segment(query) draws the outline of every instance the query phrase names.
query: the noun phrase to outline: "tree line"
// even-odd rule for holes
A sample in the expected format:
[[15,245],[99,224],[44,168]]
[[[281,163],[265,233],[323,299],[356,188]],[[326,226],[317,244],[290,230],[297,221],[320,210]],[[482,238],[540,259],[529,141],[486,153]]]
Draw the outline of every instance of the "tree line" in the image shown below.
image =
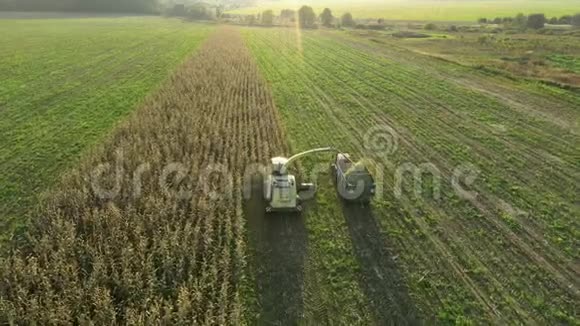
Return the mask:
[[497,17],[492,19],[482,18],[478,19],[478,23],[483,24],[500,24],[516,26],[517,27],[538,29],[543,28],[545,24],[558,25],[571,25],[576,27],[580,27],[580,13],[573,15],[566,15],[559,17],[552,17],[548,19],[543,13],[531,14],[527,16],[521,13],[513,17]]
[[54,11],[77,12],[120,12],[143,13],[157,13],[159,8],[158,0],[0,0],[0,10],[9,11]]
[[[316,26],[317,22],[326,27],[338,27],[342,26],[351,27],[357,25],[351,13],[345,13],[340,17],[335,17],[330,8],[325,8],[318,16],[314,11],[312,7],[304,5],[298,10],[286,9],[282,9],[278,17],[281,22],[292,23],[298,23],[299,26],[305,28],[311,28]],[[250,15],[246,16],[246,23],[251,24],[260,23],[264,25],[273,25],[274,21],[276,17],[273,10],[267,10],[257,15]],[[381,23],[382,19],[378,21]]]
[[185,17],[195,20],[213,20],[222,16],[224,9],[222,5],[215,6],[209,5],[201,2],[199,3],[193,3],[189,5],[180,4],[176,4],[172,7],[166,8],[163,13],[170,16]]

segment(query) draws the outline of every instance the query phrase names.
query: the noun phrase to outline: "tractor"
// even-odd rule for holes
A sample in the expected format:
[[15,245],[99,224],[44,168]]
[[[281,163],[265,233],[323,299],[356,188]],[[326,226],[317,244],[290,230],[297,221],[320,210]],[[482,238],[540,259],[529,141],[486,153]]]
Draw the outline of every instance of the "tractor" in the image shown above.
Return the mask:
[[335,181],[334,183],[337,191],[343,200],[347,202],[357,202],[368,203],[374,195],[375,191],[375,184],[372,176],[366,167],[362,164],[354,163],[350,158],[349,153],[343,153],[332,147],[327,147],[323,148],[317,148],[299,153],[288,158],[284,157],[275,157],[271,159],[271,171],[264,180],[263,197],[266,204],[266,213],[279,212],[302,212],[305,198],[299,194],[308,192],[312,193],[316,191],[314,183],[302,183],[298,184],[295,176],[289,173],[289,167],[291,163],[305,156],[312,154],[326,152],[334,152],[336,155],[331,166]]

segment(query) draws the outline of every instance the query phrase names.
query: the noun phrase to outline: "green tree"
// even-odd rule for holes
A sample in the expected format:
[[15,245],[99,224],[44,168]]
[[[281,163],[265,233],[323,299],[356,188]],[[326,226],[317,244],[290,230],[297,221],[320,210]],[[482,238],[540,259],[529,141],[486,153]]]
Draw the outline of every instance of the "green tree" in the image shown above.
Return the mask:
[[503,23],[506,24],[512,23],[514,20],[514,18],[512,17],[504,17],[502,20]]
[[343,15],[341,18],[341,22],[343,26],[351,27],[355,25],[355,22],[353,18],[352,14],[348,13],[343,14]]
[[425,25],[424,28],[426,30],[436,30],[437,28],[437,26],[436,25],[432,23],[429,23]]
[[514,19],[515,26],[516,25],[520,27],[525,27],[527,23],[527,18],[524,14],[520,13],[519,14],[518,13]]
[[293,10],[289,9],[282,9],[280,15],[281,18],[290,19],[294,18],[296,14],[297,13]]
[[323,26],[329,27],[332,26],[332,25],[334,18],[330,9],[329,8],[325,8],[322,13],[321,12],[320,19],[321,21]]
[[250,25],[254,25],[256,22],[256,16],[254,15],[246,15],[244,19],[246,23],[246,24]]
[[190,6],[189,5],[188,12],[188,16],[190,19],[197,20],[209,20],[214,18],[213,15],[212,10],[202,3],[197,3]]
[[546,20],[546,18],[544,14],[532,14],[528,16],[527,22],[526,26],[535,29],[539,29],[544,27]]
[[283,24],[287,23],[292,22],[292,23],[296,21],[296,11],[289,9],[282,9],[280,13],[280,22]]
[[274,14],[272,10],[267,10],[262,13],[261,20],[262,24],[267,25],[272,25],[273,23],[274,18]]
[[574,27],[580,27],[580,13],[578,13],[571,17],[570,22]]
[[571,23],[571,19],[573,18],[569,15],[565,15],[561,17],[560,18],[558,23],[564,25],[572,24]]
[[298,14],[299,23],[300,27],[313,27],[316,19],[316,15],[311,7],[307,6],[303,6],[299,9]]
[[184,4],[175,4],[171,10],[170,13],[170,15],[174,16],[178,16],[183,17],[187,15],[187,11]]

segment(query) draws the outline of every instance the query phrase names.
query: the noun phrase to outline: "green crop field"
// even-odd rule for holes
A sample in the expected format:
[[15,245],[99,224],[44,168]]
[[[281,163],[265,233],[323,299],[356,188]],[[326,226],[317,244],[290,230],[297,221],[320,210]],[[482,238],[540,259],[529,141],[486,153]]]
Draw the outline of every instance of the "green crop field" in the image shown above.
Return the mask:
[[439,1],[435,0],[388,0],[384,1],[374,0],[354,1],[334,0],[310,1],[281,0],[283,1],[258,1],[256,6],[237,9],[230,12],[237,14],[256,14],[269,9],[274,10],[278,12],[283,9],[292,9],[296,10],[303,5],[313,6],[315,12],[320,13],[326,7],[330,8],[338,18],[345,12],[351,12],[355,18],[380,18],[397,20],[448,21],[470,21],[474,22],[480,17],[511,17],[521,12],[525,14],[538,13],[544,13],[549,17],[555,16],[570,15],[580,10],[580,1],[576,0],[473,0],[466,1],[456,0]]
[[[27,20],[0,20],[0,223],[5,238],[14,233],[9,223],[24,226],[0,252],[0,324],[47,324],[344,325],[441,324],[445,325],[514,324],[578,324],[580,211],[578,203],[580,130],[580,94],[575,86],[487,67],[469,50],[484,52],[491,61],[502,55],[525,56],[531,45],[544,50],[537,57],[553,63],[544,69],[560,69],[577,79],[577,47],[564,45],[577,35],[511,35],[509,41],[519,44],[505,51],[477,41],[480,32],[437,32],[438,38],[419,40],[395,39],[386,31],[253,27],[195,23],[173,19],[137,17]],[[306,156],[290,169],[297,182],[316,182],[316,196],[305,202],[302,213],[266,212],[263,168],[271,168],[270,158],[330,145],[369,167],[377,184],[375,199],[367,204],[345,202],[338,193],[330,166],[336,153]],[[437,56],[449,42],[458,48],[446,58]]]
[[114,124],[125,116],[181,62],[207,35],[212,27],[184,24],[178,20],[164,20],[156,18],[98,18],[92,19],[40,20],[0,20],[0,138],[2,142],[0,149],[0,225],[5,229],[10,221],[21,222],[25,212],[36,202],[36,198],[57,178],[59,173],[76,162],[80,153],[101,138]]
[[[348,325],[371,313],[379,320],[403,320],[412,315],[434,317],[440,321],[481,323],[505,320],[548,323],[574,320],[573,312],[577,293],[566,287],[576,279],[573,265],[578,256],[578,207],[575,203],[578,165],[576,150],[580,144],[577,121],[580,98],[577,94],[486,74],[405,51],[333,33],[251,29],[244,34],[273,90],[292,148],[298,151],[322,145],[331,145],[362,157],[371,157],[385,167],[385,196],[366,212],[352,211],[339,205],[332,191],[319,193],[316,207],[304,218],[308,236],[311,278],[317,290],[307,291],[305,301],[318,303],[307,307],[307,315]],[[407,164],[419,167],[426,163],[431,164],[419,170],[428,174],[434,169],[441,175],[441,198],[437,199],[428,186],[425,192],[414,195],[412,179],[407,186],[410,191],[399,198],[394,194],[396,169]],[[368,130],[376,126],[390,126],[398,136],[398,148],[387,155],[360,146]],[[455,169],[471,163],[481,175],[473,186],[478,199],[462,200],[453,189],[452,180]],[[394,267],[390,257],[396,257],[399,267]],[[371,302],[370,306],[364,305],[364,293]],[[434,184],[427,175],[425,185]],[[328,181],[321,188],[333,188]]]

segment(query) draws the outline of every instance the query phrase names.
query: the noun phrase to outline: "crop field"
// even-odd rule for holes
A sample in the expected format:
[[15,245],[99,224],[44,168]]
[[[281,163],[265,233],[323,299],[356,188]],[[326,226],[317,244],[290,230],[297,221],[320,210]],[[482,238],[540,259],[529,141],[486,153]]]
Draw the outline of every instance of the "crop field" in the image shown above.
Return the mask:
[[381,18],[393,20],[444,21],[467,21],[476,22],[479,17],[511,17],[520,12],[525,14],[538,13],[545,13],[548,17],[555,16],[570,15],[577,11],[580,6],[580,1],[576,0],[473,0],[466,1],[458,0],[447,0],[443,1],[433,0],[365,0],[361,1],[331,0],[306,1],[286,0],[279,1],[257,1],[256,6],[240,8],[230,12],[237,14],[256,14],[269,9],[279,12],[283,9],[297,9],[304,5],[312,6],[316,13],[320,13],[326,7],[332,9],[335,16],[339,17],[346,12],[350,12],[354,17],[363,19],[370,18]]
[[73,166],[82,151],[96,142],[120,119],[124,117],[153,89],[203,40],[210,30],[210,26],[184,24],[180,21],[149,18],[123,18],[111,19],[32,20],[0,20],[0,137],[2,144],[0,148],[0,226],[4,228],[21,222],[20,216],[36,202],[36,196],[47,188],[65,168]]
[[[77,42],[88,41],[76,51],[86,57],[66,66],[59,55],[37,61],[52,51],[34,51],[38,43],[56,52],[58,37],[51,42],[28,35],[19,47],[0,51],[0,68],[19,72],[0,96],[1,133],[9,141],[2,145],[2,176],[14,190],[0,192],[4,215],[20,218],[31,211],[27,228],[0,257],[0,324],[152,324],[344,325],[439,324],[577,324],[580,294],[578,185],[580,181],[580,94],[575,90],[512,77],[440,59],[389,43],[380,43],[342,31],[200,25],[171,20],[126,18],[106,20],[54,20],[55,33],[67,45],[67,23],[107,30],[108,41],[91,42],[78,31]],[[307,157],[292,168],[300,180],[317,183],[317,195],[300,214],[265,214],[260,173],[270,158],[330,145],[368,163],[377,181],[377,195],[370,205],[347,205],[337,196],[329,166],[332,154]],[[47,22],[30,21],[1,39],[18,39],[16,32],[37,31]],[[25,99],[22,79],[39,91]],[[62,46],[64,55],[74,58],[75,46]],[[63,70],[60,80],[49,73]],[[34,183],[23,183],[31,175]]]
[[[399,50],[324,32],[301,33],[255,29],[243,32],[273,90],[292,148],[297,151],[322,145],[331,145],[361,157],[370,157],[384,166],[384,196],[365,212],[341,208],[332,192],[319,194],[316,207],[309,211],[306,220],[309,254],[315,257],[312,268],[306,268],[323,291],[306,292],[305,302],[318,303],[307,307],[313,315],[325,313],[322,320],[344,317],[350,306],[354,316],[366,316],[368,307],[378,320],[398,320],[413,313],[452,322],[500,322],[509,320],[546,323],[572,321],[578,296],[578,207],[577,202],[579,129],[577,124],[580,97],[574,93],[483,74],[477,71]],[[396,168],[411,164],[427,175],[424,180],[429,191],[429,173],[433,170],[441,176],[439,198],[431,191],[394,196]],[[391,153],[369,151],[363,146],[367,129],[386,125],[398,138],[398,147]],[[470,189],[478,194],[475,198],[462,199],[453,188],[451,182],[454,172],[466,166],[480,174]],[[352,306],[364,302],[364,293],[372,305]],[[408,297],[416,304],[415,313],[410,307]]]
[[30,245],[3,261],[0,268],[0,322],[10,321],[67,324],[88,319],[98,324],[126,323],[147,324],[155,320],[184,324],[220,324],[241,318],[239,287],[245,259],[245,239],[241,179],[246,164],[265,160],[285,146],[272,101],[240,36],[225,30],[212,35],[193,59],[187,61],[159,92],[151,98],[83,161],[79,168],[71,171],[43,203],[41,210],[30,231]]

